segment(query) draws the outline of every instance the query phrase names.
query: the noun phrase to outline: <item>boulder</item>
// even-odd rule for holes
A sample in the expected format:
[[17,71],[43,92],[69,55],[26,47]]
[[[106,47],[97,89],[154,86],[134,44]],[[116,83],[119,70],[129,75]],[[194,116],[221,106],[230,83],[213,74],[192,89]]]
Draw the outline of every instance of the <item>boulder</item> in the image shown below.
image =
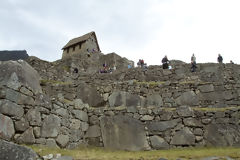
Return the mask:
[[63,148],[66,147],[69,141],[69,136],[67,135],[61,135],[63,134],[59,135],[58,136],[56,140],[57,144],[59,144],[59,146]]
[[0,138],[6,140],[10,140],[13,136],[15,133],[14,125],[12,119],[8,117],[1,114],[0,115]]
[[19,119],[23,116],[24,112],[24,111],[23,107],[20,106],[12,102],[7,100],[2,100],[4,101],[0,101],[0,113],[10,116],[14,117],[15,118]]
[[194,145],[195,143],[195,137],[193,133],[187,128],[183,128],[182,130],[176,132],[173,137],[170,144],[175,145],[180,145],[184,146],[189,145]]
[[27,119],[30,123],[30,125],[35,126],[41,126],[41,121],[42,123],[41,117],[41,113],[37,110],[39,109],[30,109],[27,113],[26,115]]
[[16,121],[14,122],[15,126],[15,130],[21,132],[23,132],[29,128],[29,122],[24,118],[20,119],[22,120]]
[[198,120],[194,118],[189,117],[191,118],[187,118],[183,119],[184,126],[185,125],[191,127],[201,127],[202,126],[201,121],[202,120]]
[[139,96],[137,95],[131,94],[127,92],[121,91],[115,91],[117,92],[113,92],[108,98],[110,107],[127,106],[127,107],[136,106],[140,106],[141,104],[141,100]]
[[33,106],[35,103],[33,98],[29,96],[27,96],[21,93],[11,89],[6,89],[6,99],[16,103],[16,104],[25,105],[29,105]]
[[126,150],[136,151],[139,150],[144,150],[149,149],[149,146],[147,140],[146,134],[144,130],[144,126],[140,121],[128,116],[120,115],[114,115],[116,116],[108,117],[103,117],[100,119],[100,123],[103,141],[104,147],[113,149]]
[[86,112],[79,110],[74,110],[72,111],[75,117],[76,118],[82,121],[87,122],[88,120],[88,116]]
[[32,149],[22,146],[9,142],[7,142],[3,140],[0,139],[0,152],[1,150],[0,159],[3,160],[37,160],[38,156],[37,155]]
[[158,136],[151,136],[150,139],[151,144],[153,149],[168,149],[169,148],[169,144],[162,138]]
[[93,125],[95,126],[90,126],[87,131],[86,136],[86,137],[91,138],[93,138],[101,136],[101,131],[99,125]]
[[153,122],[149,122],[147,125],[147,127],[150,133],[154,133],[152,134],[162,132],[167,130],[170,129],[174,128],[181,120],[179,119],[174,119],[176,120],[167,121]]
[[202,92],[206,93],[207,92],[213,92],[214,91],[214,87],[213,84],[209,84],[207,85],[203,85],[199,86],[199,90]]
[[18,88],[22,85],[25,86],[29,88],[35,93],[43,92],[39,83],[40,77],[37,72],[37,71],[32,68],[27,62],[20,60],[18,61],[9,61],[1,62],[0,65],[0,71],[1,69],[0,76],[0,86],[3,85],[5,85],[15,90],[20,89]]
[[181,117],[193,117],[194,116],[194,112],[192,108],[188,106],[181,106],[176,109],[177,114]]
[[214,123],[206,126],[204,134],[204,138],[206,141],[207,145],[212,146],[233,146],[239,147],[240,145],[240,129],[239,125],[235,124],[237,125],[227,124],[229,125],[221,124],[214,124]]
[[41,136],[44,137],[57,137],[59,132],[59,130],[61,119],[55,115],[52,115],[52,114],[48,116],[44,119],[43,124],[41,128]]
[[19,143],[30,144],[34,144],[35,143],[35,139],[33,131],[33,128],[31,127],[28,129],[21,135],[17,138],[17,142]]
[[100,96],[97,91],[95,87],[92,87],[84,83],[80,83],[80,84],[77,89],[80,92],[77,92],[77,98],[80,98],[84,103],[88,103],[90,105],[88,106],[95,107],[99,107],[104,106],[105,102],[103,98],[103,97]]
[[188,91],[183,93],[176,99],[176,103],[179,105],[184,105],[195,106],[199,104],[199,100],[196,94],[192,91]]
[[162,97],[158,94],[154,94],[152,95],[147,95],[146,102],[144,106],[149,106],[162,107],[163,105]]

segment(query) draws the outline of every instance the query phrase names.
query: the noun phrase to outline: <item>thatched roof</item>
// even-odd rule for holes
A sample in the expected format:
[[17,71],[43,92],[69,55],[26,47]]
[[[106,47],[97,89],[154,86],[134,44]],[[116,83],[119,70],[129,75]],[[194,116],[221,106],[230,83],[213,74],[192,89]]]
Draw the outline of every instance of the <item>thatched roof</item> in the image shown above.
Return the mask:
[[85,41],[90,38],[91,34],[92,35],[95,37],[97,44],[98,49],[100,52],[100,50],[97,39],[96,35],[94,31],[91,32],[84,35],[73,39],[68,42],[62,49],[65,49],[70,47],[74,45]]

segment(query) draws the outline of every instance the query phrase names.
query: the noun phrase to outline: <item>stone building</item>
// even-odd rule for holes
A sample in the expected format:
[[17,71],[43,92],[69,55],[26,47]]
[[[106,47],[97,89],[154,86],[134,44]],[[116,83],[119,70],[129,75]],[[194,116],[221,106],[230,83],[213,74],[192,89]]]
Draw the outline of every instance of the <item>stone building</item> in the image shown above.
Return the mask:
[[100,50],[97,39],[95,32],[91,32],[79,37],[75,38],[71,40],[62,48],[63,52],[62,57],[63,58],[70,56],[74,54],[80,54],[86,52],[93,53],[100,52]]

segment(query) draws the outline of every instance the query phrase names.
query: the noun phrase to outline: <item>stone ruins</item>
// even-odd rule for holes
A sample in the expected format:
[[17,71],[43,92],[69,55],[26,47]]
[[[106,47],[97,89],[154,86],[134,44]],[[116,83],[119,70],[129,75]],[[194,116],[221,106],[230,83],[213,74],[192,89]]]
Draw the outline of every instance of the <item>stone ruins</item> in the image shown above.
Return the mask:
[[[173,69],[164,71],[161,66],[149,66],[147,70],[139,68],[126,68],[130,61],[113,53],[105,55],[101,53],[89,55],[87,52],[80,55],[75,55],[53,62],[44,61],[34,57],[30,57],[25,61],[20,60],[0,62],[0,138],[20,144],[36,144],[64,148],[75,148],[82,145],[90,145],[115,149],[135,151],[142,150],[166,149],[180,147],[217,146],[240,146],[240,66],[235,64],[217,64],[213,63],[199,64],[196,72],[190,72],[190,65],[179,61],[172,61]],[[104,62],[110,66],[115,65],[117,69],[111,73],[98,73]],[[79,72],[73,72],[76,67]]]

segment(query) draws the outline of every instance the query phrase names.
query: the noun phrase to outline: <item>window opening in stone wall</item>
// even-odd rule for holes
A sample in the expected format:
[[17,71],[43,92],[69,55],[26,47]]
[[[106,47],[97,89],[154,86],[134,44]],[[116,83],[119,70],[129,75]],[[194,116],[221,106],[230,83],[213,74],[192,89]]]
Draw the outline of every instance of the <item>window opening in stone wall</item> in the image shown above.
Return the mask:
[[69,53],[69,48],[67,48],[67,53]]
[[75,51],[75,46],[73,46],[73,51]]
[[79,49],[81,49],[82,43],[79,44]]

